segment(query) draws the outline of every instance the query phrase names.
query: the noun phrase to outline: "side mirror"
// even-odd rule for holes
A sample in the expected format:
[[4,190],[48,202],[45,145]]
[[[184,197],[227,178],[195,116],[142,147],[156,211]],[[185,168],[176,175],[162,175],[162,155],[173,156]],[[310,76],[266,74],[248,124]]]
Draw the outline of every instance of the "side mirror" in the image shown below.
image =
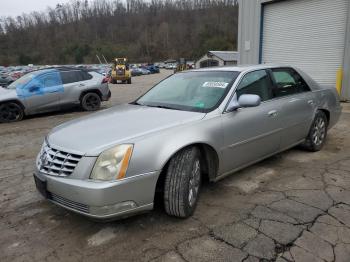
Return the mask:
[[34,92],[39,91],[40,88],[37,86],[30,86],[29,88],[29,92]]
[[249,107],[256,107],[260,105],[261,104],[261,100],[260,96],[256,95],[248,94],[244,94],[239,97],[238,102],[239,105],[244,108]]
[[240,96],[238,100],[237,99],[237,95],[235,94],[228,106],[226,111],[231,112],[239,108],[254,107],[256,107],[260,105],[261,104],[261,100],[260,96],[256,95],[248,94],[244,94]]

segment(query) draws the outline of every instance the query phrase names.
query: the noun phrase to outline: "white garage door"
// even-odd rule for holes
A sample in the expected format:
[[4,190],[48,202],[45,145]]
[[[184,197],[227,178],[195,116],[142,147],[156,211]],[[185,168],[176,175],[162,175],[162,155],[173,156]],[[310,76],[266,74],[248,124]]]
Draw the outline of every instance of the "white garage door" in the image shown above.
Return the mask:
[[336,71],[343,66],[347,16],[349,0],[288,0],[264,5],[263,22],[263,29],[261,63],[281,63],[290,64],[298,67],[311,75],[315,80],[321,84],[335,86],[336,80]]

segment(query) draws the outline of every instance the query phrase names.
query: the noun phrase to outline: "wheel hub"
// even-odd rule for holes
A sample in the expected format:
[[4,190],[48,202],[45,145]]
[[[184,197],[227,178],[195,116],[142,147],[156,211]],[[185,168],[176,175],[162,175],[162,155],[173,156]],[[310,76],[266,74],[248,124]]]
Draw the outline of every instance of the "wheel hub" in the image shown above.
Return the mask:
[[97,107],[98,105],[98,99],[94,96],[89,96],[86,100],[86,106],[91,109],[93,109]]
[[17,119],[19,117],[20,113],[19,109],[17,107],[10,105],[4,105],[0,110],[0,115],[1,119],[8,121],[13,121]]
[[325,137],[326,130],[326,126],[325,122],[323,118],[318,118],[315,122],[314,127],[314,131],[312,137],[314,144],[318,146],[322,144]]

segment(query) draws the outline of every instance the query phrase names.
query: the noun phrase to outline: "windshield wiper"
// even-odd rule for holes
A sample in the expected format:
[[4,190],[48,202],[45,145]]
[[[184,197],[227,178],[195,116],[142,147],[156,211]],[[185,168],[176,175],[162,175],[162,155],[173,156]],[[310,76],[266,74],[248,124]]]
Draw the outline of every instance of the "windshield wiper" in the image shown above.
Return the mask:
[[164,109],[177,110],[182,110],[180,109],[164,105],[159,105],[155,104],[157,105],[149,104],[142,104],[136,101],[132,102],[129,104],[136,105],[150,107],[160,108]]
[[157,105],[147,104],[143,104],[143,106],[152,107],[165,109],[176,110],[182,110],[180,109],[164,105]]
[[172,107],[160,105],[153,105],[155,106],[151,106],[149,107],[154,107],[158,108],[167,109],[178,110]]
[[144,104],[139,103],[136,101],[132,102],[131,102],[128,104],[137,105],[144,106]]

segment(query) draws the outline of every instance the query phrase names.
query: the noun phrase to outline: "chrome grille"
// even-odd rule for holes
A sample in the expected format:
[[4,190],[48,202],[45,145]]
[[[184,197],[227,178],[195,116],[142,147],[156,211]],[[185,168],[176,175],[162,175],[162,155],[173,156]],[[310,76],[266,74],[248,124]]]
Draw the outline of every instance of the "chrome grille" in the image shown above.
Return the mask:
[[63,206],[85,213],[89,213],[89,206],[84,204],[83,204],[64,198],[53,193],[48,193],[50,194],[50,198],[52,201],[62,205]]
[[38,165],[39,171],[43,173],[48,175],[59,176],[63,177],[71,175],[82,157],[82,156],[74,154],[69,153],[55,149],[46,144],[45,144],[40,152],[40,156],[38,161]]

